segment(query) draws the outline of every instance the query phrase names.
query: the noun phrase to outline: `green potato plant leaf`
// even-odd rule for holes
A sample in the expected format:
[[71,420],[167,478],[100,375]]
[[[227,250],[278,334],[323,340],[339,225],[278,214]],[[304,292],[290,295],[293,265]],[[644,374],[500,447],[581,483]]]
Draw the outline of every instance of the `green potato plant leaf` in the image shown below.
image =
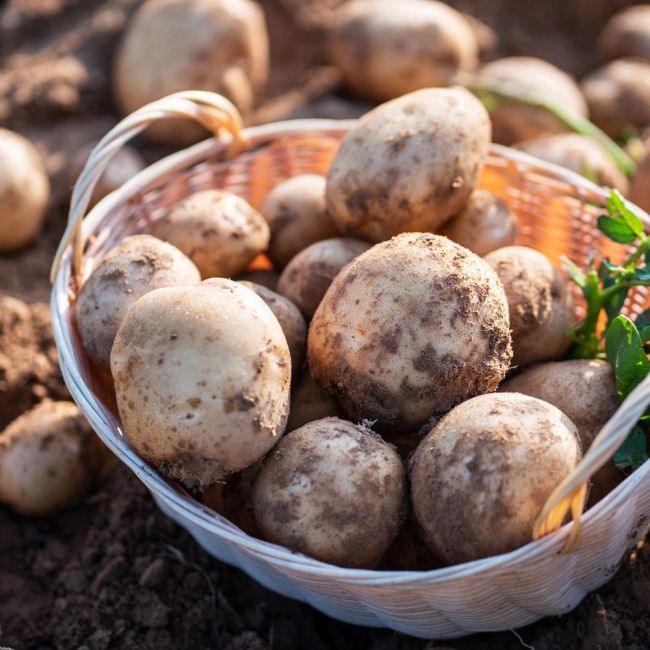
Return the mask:
[[648,458],[648,452],[645,433],[641,427],[637,425],[631,432],[626,440],[616,453],[614,457],[614,463],[621,469],[626,469],[635,470],[642,465]]
[[619,315],[613,320],[606,333],[606,351],[607,359],[612,367],[616,378],[617,391],[621,397],[627,396],[646,376],[650,371],[650,362],[643,348],[643,343],[636,327],[632,321],[625,316]]

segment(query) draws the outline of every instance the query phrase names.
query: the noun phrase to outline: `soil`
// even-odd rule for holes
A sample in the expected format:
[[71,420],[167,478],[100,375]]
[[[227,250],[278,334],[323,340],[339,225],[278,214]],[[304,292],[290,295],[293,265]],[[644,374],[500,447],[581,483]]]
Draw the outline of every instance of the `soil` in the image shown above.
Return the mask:
[[[650,648],[650,551],[645,547],[631,554],[611,582],[591,595],[570,615],[545,620],[518,631],[472,637],[443,643],[419,641],[387,631],[359,628],[333,621],[312,609],[269,592],[240,572],[209,557],[187,534],[159,513],[148,492],[121,466],[82,506],[50,520],[27,521],[0,508],[0,647],[33,648],[226,648],[230,650],[277,648],[465,649],[534,647],[538,650],[562,648]],[[3,305],[0,324],[0,427],[16,415],[44,397],[65,397],[47,321],[49,263],[64,227],[71,184],[71,160],[81,147],[95,141],[117,120],[110,95],[110,63],[114,47],[138,0],[0,0],[0,125],[20,131],[35,142],[43,154],[53,188],[46,226],[37,243],[22,252],[0,257],[0,291],[33,304],[29,316],[11,322]],[[323,29],[342,0],[263,0],[271,37],[273,70],[267,90],[250,122],[261,122],[293,116],[349,117],[368,108],[339,89],[337,74],[325,66]],[[498,53],[539,55],[579,76],[599,65],[592,48],[598,30],[611,14],[628,3],[622,0],[458,0],[450,3],[488,23],[499,35]],[[139,149],[149,162],[169,152],[138,141]],[[16,393],[1,392],[7,376],[16,377]]]

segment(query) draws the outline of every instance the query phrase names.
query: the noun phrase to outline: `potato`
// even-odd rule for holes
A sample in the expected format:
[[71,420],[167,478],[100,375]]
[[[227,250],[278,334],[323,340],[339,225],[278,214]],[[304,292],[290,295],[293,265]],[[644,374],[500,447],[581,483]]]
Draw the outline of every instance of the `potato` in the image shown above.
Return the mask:
[[[548,98],[579,115],[587,116],[587,106],[579,88],[572,77],[544,60],[532,57],[507,57],[485,64],[479,71],[479,75],[487,81],[494,79],[516,84],[525,91],[533,91]],[[548,134],[569,131],[566,126],[545,109],[509,100],[500,100],[490,114],[494,142],[508,145]]]
[[475,69],[478,58],[478,46],[476,38],[466,19],[460,13],[443,3],[426,0],[402,0],[397,11],[393,2],[372,0],[353,0],[338,10],[329,35],[329,61],[342,72],[344,82],[354,94],[378,101],[389,100],[419,89],[435,86],[449,86],[459,71]]
[[298,308],[288,299],[260,285],[245,281],[238,282],[257,294],[271,310],[277,319],[285,335],[290,352],[292,368],[292,373],[295,378],[299,373],[304,359],[306,347],[307,327],[304,319]]
[[592,121],[614,139],[622,139],[631,132],[650,126],[650,62],[631,59],[621,59],[610,63],[587,76],[581,83],[581,88],[588,103]]
[[31,143],[19,134],[0,128],[0,252],[6,252],[18,249],[30,243],[38,234],[42,226],[50,191],[49,182],[43,163],[37,151]]
[[290,432],[301,427],[310,422],[328,417],[343,417],[344,413],[337,403],[335,399],[326,393],[312,380],[307,371],[300,378],[294,387],[291,394],[290,408],[286,431]]
[[443,237],[431,234],[405,233],[372,248],[349,264],[334,280],[315,314],[308,332],[308,362],[313,379],[338,399],[353,421],[376,420],[378,429],[392,433],[415,431],[432,417],[441,415],[457,404],[478,394],[495,390],[507,371],[512,354],[507,300],[502,286],[494,272],[481,258]]
[[627,178],[619,169],[600,144],[590,138],[575,134],[560,134],[548,136],[519,144],[517,148],[531,155],[553,164],[559,165],[584,176],[599,185],[617,189],[626,194],[629,186]]
[[265,537],[270,541],[329,563],[351,567],[373,567],[379,562],[398,532],[406,511],[406,487],[405,472],[401,461],[391,446],[367,429],[337,418],[326,418],[308,424],[286,435],[265,461],[253,488],[253,501],[256,520]]
[[471,195],[467,203],[461,212],[445,223],[437,233],[446,237],[477,254],[483,256],[495,249],[514,244],[517,233],[517,226],[513,216],[504,202],[492,193],[477,189]]
[[273,447],[283,433],[288,415],[291,363],[287,342],[278,321],[264,301],[252,291],[232,280],[215,280],[195,286],[158,289],[145,295],[130,309],[119,330],[111,353],[111,364],[119,412],[129,441],[133,448],[164,475],[179,480],[189,487],[204,487],[256,462]]
[[230,277],[243,272],[251,261],[268,246],[270,235],[268,225],[262,216],[242,198],[229,192],[217,190],[204,190],[191,195],[181,201],[153,224],[152,234],[174,245],[191,259],[199,270],[203,278],[216,277]]
[[303,250],[294,257],[283,271],[278,282],[278,292],[296,304],[307,319],[312,317],[331,283],[345,265],[371,247],[369,243],[350,238],[337,238],[317,242]]
[[144,294],[160,287],[197,284],[200,280],[200,275],[193,263],[176,248],[149,235],[135,235],[126,238],[100,261],[83,284],[77,298],[75,310],[77,326],[84,346],[92,360],[105,370],[109,370],[111,349],[118,329],[129,308]]
[[568,282],[543,253],[524,246],[510,246],[490,252],[484,259],[495,271],[503,284],[508,302],[512,334],[513,356],[512,362],[514,366],[524,366],[535,361],[560,359],[568,349],[570,342],[566,332],[575,321],[573,298]]
[[282,269],[299,252],[315,242],[335,237],[340,233],[325,212],[325,177],[314,174],[304,174],[289,179],[275,186],[265,199],[259,210],[270,226],[271,240],[267,253],[275,268]]
[[456,407],[437,424],[418,447],[410,467],[411,499],[415,516],[431,551],[449,564],[462,563],[511,551],[531,541],[534,522],[551,493],[578,463],[581,457],[580,443],[575,425],[554,406],[537,399],[515,393],[504,393],[478,396]]
[[65,401],[58,402],[44,401],[15,420],[0,434],[0,501],[19,513],[28,516],[46,516],[55,514],[80,502],[110,463],[113,457],[103,445],[74,403]]
[[650,60],[650,5],[644,4],[639,6],[628,7],[620,11],[612,17],[602,30],[598,40],[598,48],[604,58],[610,60],[626,57],[635,57]]
[[[146,0],[135,13],[117,50],[113,72],[113,91],[120,111],[126,115],[149,102],[182,90],[205,90],[217,92],[227,97],[243,112],[251,111],[255,94],[265,84],[268,73],[268,40],[263,12],[258,3],[247,0]],[[183,144],[198,140],[206,132],[190,121],[166,120],[146,132],[152,139]]]
[[[569,360],[557,362],[544,363],[533,366],[501,384],[499,391],[520,393],[546,401],[559,409],[576,425],[581,441],[583,450],[587,450],[600,430],[620,406],[621,401],[617,394],[615,377],[610,365],[606,361],[594,360]],[[594,476],[590,493],[590,503],[594,503],[606,495],[624,476],[611,461]]]
[[253,270],[247,271],[237,276],[235,280],[240,282],[244,281],[254,283],[263,286],[272,291],[276,292],[278,279],[280,274],[274,270],[266,270],[257,269]]
[[450,217],[462,209],[475,186],[490,144],[490,127],[488,114],[480,102],[464,88],[425,89],[404,96],[377,107],[359,120],[358,125],[345,136],[333,161],[327,177],[326,196],[327,210],[341,232],[377,242],[406,231],[434,231]]

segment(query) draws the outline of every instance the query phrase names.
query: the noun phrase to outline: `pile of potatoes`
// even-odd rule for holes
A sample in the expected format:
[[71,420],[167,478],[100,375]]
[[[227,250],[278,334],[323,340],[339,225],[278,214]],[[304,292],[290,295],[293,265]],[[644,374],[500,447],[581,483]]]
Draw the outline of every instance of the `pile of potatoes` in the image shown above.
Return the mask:
[[[77,326],[88,355],[99,371],[111,371],[119,411],[129,443],[142,458],[250,534],[339,566],[419,569],[473,560],[509,551],[531,540],[533,522],[550,493],[575,467],[597,431],[619,405],[612,373],[606,362],[561,361],[570,343],[566,333],[576,317],[568,281],[541,252],[516,245],[517,221],[502,200],[477,186],[491,138],[490,116],[473,94],[458,87],[420,89],[382,104],[363,117],[341,142],[327,176],[299,175],[274,186],[258,207],[224,190],[204,189],[168,207],[147,233],[127,237],[97,263],[79,291],[75,306]],[[601,497],[618,477],[613,471],[596,479]],[[264,258],[269,270],[246,270]]]

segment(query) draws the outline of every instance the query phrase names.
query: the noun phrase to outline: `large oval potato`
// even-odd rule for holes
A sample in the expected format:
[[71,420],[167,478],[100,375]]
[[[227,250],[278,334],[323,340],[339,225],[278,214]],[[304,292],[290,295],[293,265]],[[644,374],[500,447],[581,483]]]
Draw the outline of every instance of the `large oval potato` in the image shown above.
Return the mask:
[[351,262],[334,280],[314,316],[308,334],[308,362],[313,378],[335,396],[353,420],[374,419],[381,430],[410,432],[417,429],[433,416],[440,416],[457,404],[475,395],[495,390],[507,371],[512,353],[506,296],[497,276],[481,258],[443,237],[430,234],[406,233],[375,246]]
[[478,44],[473,31],[464,16],[448,5],[432,0],[401,0],[398,11],[393,1],[353,0],[338,10],[329,35],[329,56],[331,63],[341,71],[345,83],[354,94],[378,101],[386,101],[419,89],[435,86],[449,86],[459,71],[475,69],[478,59]]
[[288,414],[291,373],[290,351],[280,325],[268,306],[252,291],[234,281],[215,279],[197,286],[158,289],[147,294],[131,307],[118,332],[111,355],[111,364],[119,412],[130,444],[144,459],[154,464],[164,475],[178,479],[189,486],[205,486],[256,462],[276,443],[284,431]]
[[326,204],[330,215],[342,233],[378,242],[401,232],[414,231],[433,232],[450,217],[462,209],[474,188],[490,144],[490,127],[488,114],[480,102],[464,88],[419,90],[384,104],[367,113],[342,141],[327,177]]
[[627,57],[636,57],[650,60],[650,4],[643,4],[623,9],[613,16],[603,29],[599,37],[598,46],[601,53],[606,59],[612,60]]

